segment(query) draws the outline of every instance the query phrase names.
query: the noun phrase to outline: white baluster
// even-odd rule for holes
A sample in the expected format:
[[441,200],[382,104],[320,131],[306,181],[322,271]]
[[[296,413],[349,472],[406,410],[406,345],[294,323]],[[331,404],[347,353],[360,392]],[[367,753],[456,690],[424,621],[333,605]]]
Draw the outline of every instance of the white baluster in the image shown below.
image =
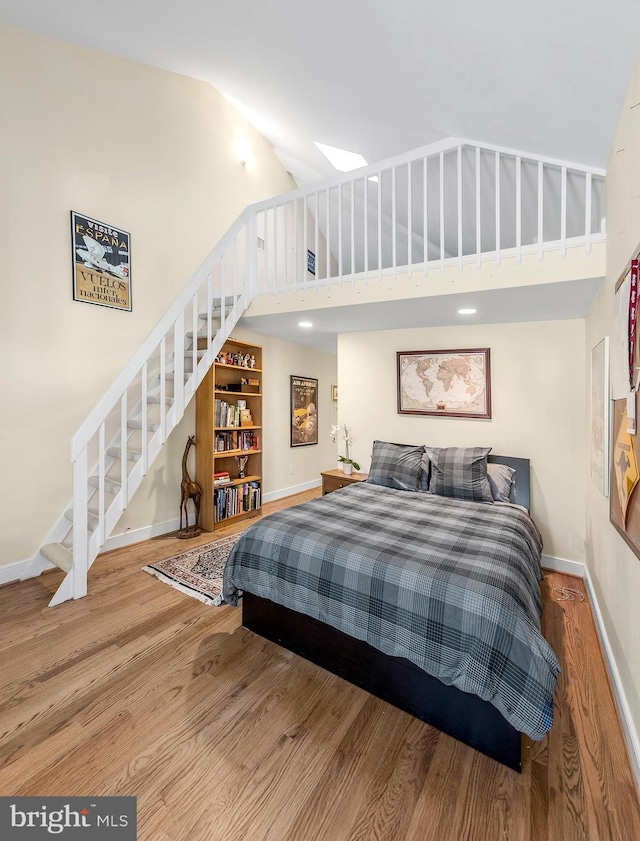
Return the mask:
[[[148,431],[147,427],[148,417],[148,363],[145,361],[142,367],[141,376],[141,398],[142,402],[141,411],[141,423],[142,427],[141,431],[142,449],[142,471],[145,476],[148,471]],[[184,344],[180,350],[183,351]]]
[[363,223],[364,261],[363,266],[366,280],[368,281],[369,262],[368,247],[368,205],[369,191],[368,184],[369,182],[367,176],[363,180],[363,195],[364,199],[363,218]]
[[355,285],[355,208],[355,181],[352,179],[351,184],[350,196],[351,200],[350,221],[351,249],[351,265],[352,285]]
[[343,280],[343,243],[342,220],[342,185],[338,185],[338,191],[338,272],[339,282],[342,287]]
[[440,258],[442,271],[444,272],[445,268],[445,254],[444,203],[444,154],[442,151],[440,154],[440,210]]
[[591,237],[592,218],[591,217],[592,187],[592,174],[587,172],[585,184],[585,251],[586,255],[590,255],[592,250]]
[[498,267],[501,263],[501,212],[500,189],[500,155],[497,151],[495,154],[495,227],[496,255],[495,260]]
[[[161,444],[165,443],[167,434],[166,415],[166,337],[162,337],[160,344],[160,418]],[[210,317],[211,303],[211,273],[208,274],[208,284],[209,316],[208,323],[210,328],[211,319]],[[125,448],[124,456],[126,460],[126,448]]]
[[184,409],[184,356],[183,352],[184,344],[184,311],[181,310],[174,324],[174,408],[176,421],[183,416]]
[[382,171],[379,171],[378,176],[378,191],[377,214],[377,230],[378,264],[379,280],[382,280]]
[[394,166],[391,171],[392,181],[391,179],[392,187],[392,256],[393,274],[395,280],[397,277],[397,227],[396,204],[396,167]]
[[330,189],[327,187],[326,194],[326,270],[326,282],[329,286],[331,275],[331,252],[330,248],[331,238],[330,200]]
[[538,163],[538,260],[542,262],[544,245],[543,238],[543,224],[544,220],[543,216],[544,208],[544,181],[543,164],[540,160]]
[[87,449],[85,446],[79,453],[73,463],[73,536],[72,591],[74,599],[81,598],[87,594],[88,549],[88,466]]
[[319,193],[316,191],[314,204],[315,210],[315,242],[314,246],[315,262],[315,287],[317,291],[319,288],[319,216]]
[[298,226],[298,198],[296,197],[293,203],[294,225],[294,290],[298,290],[300,286],[300,273],[299,275],[300,262],[298,254],[299,247]]
[[99,425],[98,438],[98,448],[99,452],[98,461],[98,476],[99,480],[98,487],[98,542],[100,547],[104,546],[105,536],[105,487],[106,465],[105,421]]
[[428,160],[425,156],[423,159],[423,261],[425,274],[428,274],[429,268],[429,251],[428,228]]
[[561,230],[560,234],[561,244],[561,257],[566,257],[567,250],[566,237],[567,209],[567,169],[563,165],[561,172],[561,209],[560,213],[561,223]]
[[459,271],[463,271],[463,257],[462,234],[462,147],[457,147],[457,208],[458,238],[458,253]]
[[[120,505],[122,512],[128,506],[128,460],[128,428],[127,424],[128,420],[128,394],[125,389],[120,399],[120,436],[121,440],[120,447],[121,471],[121,490],[120,495],[121,501]],[[162,380],[164,383],[164,375]]]
[[303,281],[303,285],[306,285],[308,278],[308,253],[307,230],[307,214],[308,210],[307,203],[307,197],[306,194],[303,198],[303,237],[302,260],[302,265],[303,269],[302,273]]
[[409,271],[409,277],[413,276],[412,243],[412,174],[411,161],[409,161],[407,165],[407,221],[408,235],[407,256]]
[[480,269],[482,260],[481,255],[482,251],[481,232],[481,152],[480,147],[476,147],[475,166],[476,188],[476,243],[477,265],[478,270]]
[[521,181],[522,160],[520,156],[516,156],[516,198],[515,202],[516,220],[516,262],[520,265],[522,258],[522,204]]

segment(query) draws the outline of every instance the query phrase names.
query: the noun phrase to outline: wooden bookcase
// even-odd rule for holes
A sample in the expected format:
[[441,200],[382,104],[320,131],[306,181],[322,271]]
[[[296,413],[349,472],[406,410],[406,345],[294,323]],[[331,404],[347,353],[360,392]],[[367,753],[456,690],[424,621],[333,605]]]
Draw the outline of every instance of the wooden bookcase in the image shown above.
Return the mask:
[[[229,358],[227,362],[215,362],[196,392],[196,480],[202,489],[200,527],[211,532],[224,525],[258,515],[262,500],[262,347],[230,338],[225,342],[218,359]],[[240,425],[238,400],[244,401],[251,415],[251,424]],[[214,474],[228,471],[231,480],[228,484],[215,486]],[[240,478],[237,457],[247,456],[244,478]],[[248,367],[240,361],[240,357],[251,360]]]

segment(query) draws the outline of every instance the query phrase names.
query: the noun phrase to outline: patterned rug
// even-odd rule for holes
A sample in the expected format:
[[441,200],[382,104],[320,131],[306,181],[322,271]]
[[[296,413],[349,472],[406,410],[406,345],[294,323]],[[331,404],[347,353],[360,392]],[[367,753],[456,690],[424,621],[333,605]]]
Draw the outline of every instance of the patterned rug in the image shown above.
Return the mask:
[[209,605],[216,606],[222,604],[222,579],[224,567],[227,559],[240,534],[235,534],[208,544],[193,548],[173,557],[145,566],[142,569],[167,584]]

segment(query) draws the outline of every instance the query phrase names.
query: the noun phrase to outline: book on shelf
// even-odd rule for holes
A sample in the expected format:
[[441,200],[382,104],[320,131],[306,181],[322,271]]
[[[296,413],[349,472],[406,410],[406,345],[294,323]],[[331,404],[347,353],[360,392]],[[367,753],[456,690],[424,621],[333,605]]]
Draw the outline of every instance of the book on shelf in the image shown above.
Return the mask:
[[228,475],[227,477],[218,479],[214,479],[214,487],[219,487],[228,484],[232,481],[230,477]]
[[214,472],[214,479],[220,478],[229,477],[230,475],[229,471],[216,471],[218,472]]

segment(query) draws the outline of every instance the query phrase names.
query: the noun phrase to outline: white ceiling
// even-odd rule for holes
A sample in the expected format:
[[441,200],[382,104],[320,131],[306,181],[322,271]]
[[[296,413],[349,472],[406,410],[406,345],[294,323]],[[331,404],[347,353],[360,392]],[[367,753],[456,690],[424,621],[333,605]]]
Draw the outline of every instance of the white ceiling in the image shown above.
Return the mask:
[[335,173],[312,141],[360,152],[371,163],[451,135],[604,168],[633,63],[640,26],[640,1],[631,0],[541,0],[525,3],[518,0],[459,0],[447,3],[440,0],[215,0],[108,0],[0,0],[0,22],[25,28],[211,82],[222,93],[233,100],[272,143],[300,184]]
[[[210,82],[236,105],[273,144],[280,158],[301,186],[336,173],[312,141],[357,151],[372,163],[451,135],[604,168],[636,55],[640,18],[640,0],[539,0],[527,3],[516,0],[394,0],[179,0],[107,0],[0,0],[0,21]],[[360,329],[459,323],[451,313],[458,295],[353,308],[313,311],[314,330],[304,336],[296,325],[301,315],[244,320],[248,326],[334,351],[336,331]],[[478,294],[478,315],[472,319],[492,322],[542,319],[583,317],[594,294],[593,281],[584,282],[571,296],[560,294],[561,284]]]
[[[239,326],[315,348],[330,353],[337,353],[337,338],[338,333],[456,325],[506,323],[585,318],[601,283],[601,278],[556,283],[391,301],[240,318]],[[467,307],[476,308],[478,313],[470,316],[459,316],[456,310]],[[299,327],[299,321],[310,321],[313,325],[312,329]]]

